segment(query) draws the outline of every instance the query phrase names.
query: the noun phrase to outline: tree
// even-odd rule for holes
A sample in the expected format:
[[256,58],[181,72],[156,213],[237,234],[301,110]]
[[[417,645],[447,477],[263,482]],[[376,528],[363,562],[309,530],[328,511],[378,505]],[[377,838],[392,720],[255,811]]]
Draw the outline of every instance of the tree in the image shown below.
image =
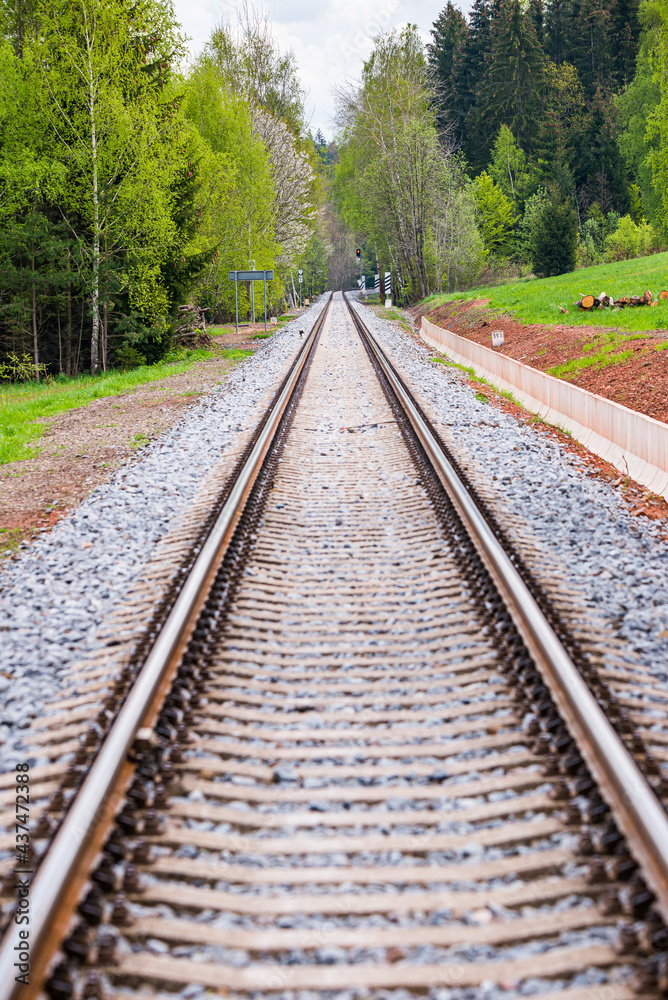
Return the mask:
[[477,134],[477,153],[472,162],[477,165],[488,161],[493,140],[502,125],[506,125],[517,143],[521,141],[525,149],[530,147],[535,136],[544,92],[545,57],[530,16],[523,8],[520,0],[501,0],[493,22],[491,49],[480,88],[478,100],[467,116],[467,134]]
[[447,159],[439,142],[433,107],[433,98],[421,41],[416,28],[408,25],[400,34],[391,32],[377,38],[371,56],[364,65],[361,86],[339,90],[339,120],[344,137],[336,178],[338,204],[348,222],[359,232],[371,236],[380,259],[388,260],[410,295],[416,297],[428,294],[430,286],[429,246],[435,207],[434,193],[443,181]]
[[427,46],[428,60],[434,79],[440,111],[440,117],[444,126],[449,120],[449,109],[453,94],[453,74],[456,54],[468,31],[466,20],[461,12],[449,1],[438,16],[431,29],[432,42]]
[[545,190],[542,186],[537,192],[527,199],[523,215],[517,227],[516,246],[517,257],[523,264],[532,263],[534,254],[534,237],[536,230],[536,223],[548,198]]
[[511,132],[507,125],[502,125],[495,141],[493,152],[493,158],[488,169],[489,175],[502,191],[512,202],[514,213],[521,213],[532,186],[532,178],[528,168],[525,154],[515,141]]
[[660,219],[662,200],[660,186],[654,183],[650,154],[656,155],[659,148],[659,132],[654,125],[648,131],[648,126],[661,99],[660,79],[655,70],[656,55],[652,50],[652,36],[647,32],[644,37],[638,59],[635,77],[626,89],[614,99],[619,116],[620,132],[618,140],[620,151],[626,166],[637,183],[639,189],[642,211],[649,220],[656,223]]
[[167,80],[165,68],[181,50],[181,41],[167,0],[138,0],[129,8],[120,0],[54,0],[33,49],[40,80],[45,92],[54,149],[59,160],[67,165],[67,179],[61,208],[77,246],[81,280],[87,289],[91,319],[90,368],[92,374],[106,363],[105,281],[110,255],[122,255],[128,267],[121,283],[133,308],[153,317],[166,313],[169,303],[161,279],[160,254],[172,249],[176,233],[169,196],[174,170],[180,163],[172,144],[180,128],[174,106],[164,103],[160,92]]
[[578,231],[577,214],[556,192],[550,199],[545,201],[535,220],[532,236],[532,261],[534,272],[540,277],[547,277],[573,271],[576,265],[577,235]]
[[653,53],[655,74],[654,78],[659,88],[659,101],[649,114],[646,137],[649,147],[645,162],[652,170],[652,182],[661,199],[657,214],[665,231],[668,230],[668,0],[646,0],[642,10],[642,19],[651,37],[650,51]]
[[236,23],[228,20],[215,30],[207,47],[207,53],[216,65],[228,92],[246,95],[253,112],[259,109],[284,122],[295,137],[305,137],[304,93],[298,77],[295,57],[293,51],[281,52],[272,32],[267,13],[263,10],[258,10],[247,0],[242,0],[236,10]]
[[472,189],[476,207],[476,221],[486,249],[492,256],[509,257],[513,249],[513,233],[516,220],[514,215],[512,202],[485,171],[472,182]]
[[453,139],[463,150],[468,160],[474,162],[479,159],[477,136],[469,131],[468,122],[477,102],[491,46],[491,0],[474,0],[469,19],[468,29],[455,53],[453,69],[453,92],[449,116],[453,129]]
[[[255,132],[251,110],[242,97],[227,92],[216,64],[205,55],[192,68],[188,78],[183,105],[185,116],[196,128],[200,139],[201,181],[197,199],[199,218],[198,235],[203,247],[210,251],[210,257],[198,290],[198,297],[201,303],[211,309],[214,318],[234,314],[234,288],[228,279],[228,271],[250,267],[254,259],[257,267],[274,268],[277,251],[274,218],[275,195],[270,157],[261,139]],[[247,305],[245,288],[240,288],[240,307],[243,313]]]

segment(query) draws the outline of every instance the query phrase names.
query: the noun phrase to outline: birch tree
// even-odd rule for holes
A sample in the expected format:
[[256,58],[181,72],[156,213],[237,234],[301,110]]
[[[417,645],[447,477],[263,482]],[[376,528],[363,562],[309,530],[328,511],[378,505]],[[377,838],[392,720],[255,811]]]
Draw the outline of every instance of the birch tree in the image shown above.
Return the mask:
[[338,94],[338,111],[342,145],[340,161],[336,175],[337,200],[344,217],[360,235],[370,238],[376,246],[379,258],[389,261],[413,297],[425,297],[433,289],[435,280],[435,234],[438,220],[438,208],[450,182],[449,154],[436,127],[432,89],[421,41],[415,28],[408,26],[399,34],[391,32],[376,39],[373,53],[365,64],[360,85],[341,89]]
[[[165,250],[174,234],[169,217],[169,170],[163,148],[174,123],[173,109],[160,100],[168,67],[181,45],[170,5],[164,0],[139,0],[129,8],[120,0],[61,0],[50,5],[49,16],[36,45],[36,55],[49,107],[49,120],[60,161],[68,164],[68,181],[62,211],[77,241],[82,279],[87,287],[91,320],[90,371],[96,373],[106,348],[101,341],[101,300],[103,254],[122,249],[138,261],[138,245],[153,244],[154,257]],[[137,220],[153,229],[149,239],[139,239]],[[87,227],[83,232],[77,220],[83,219]]]

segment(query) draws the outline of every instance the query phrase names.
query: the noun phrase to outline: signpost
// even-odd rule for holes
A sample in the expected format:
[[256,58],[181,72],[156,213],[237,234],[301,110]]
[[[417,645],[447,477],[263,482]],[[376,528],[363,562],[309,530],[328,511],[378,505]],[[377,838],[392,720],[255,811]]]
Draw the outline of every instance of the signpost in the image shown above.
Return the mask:
[[236,331],[238,335],[239,324],[238,317],[238,281],[264,281],[264,325],[265,333],[267,330],[267,300],[266,283],[274,278],[274,270],[253,270],[251,271],[229,271],[228,276],[230,281],[234,281],[235,285],[235,303]]
[[303,273],[303,269],[298,269],[298,280],[300,287],[300,308],[303,304],[302,293]]

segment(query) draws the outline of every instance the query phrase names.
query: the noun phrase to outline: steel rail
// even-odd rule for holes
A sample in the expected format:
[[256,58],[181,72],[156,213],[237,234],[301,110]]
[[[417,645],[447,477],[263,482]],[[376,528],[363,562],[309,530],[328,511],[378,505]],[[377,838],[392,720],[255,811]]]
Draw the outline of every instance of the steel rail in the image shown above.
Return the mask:
[[343,293],[355,326],[383,372],[497,586],[514,621],[533,657],[575,741],[649,886],[656,895],[656,905],[664,920],[668,922],[668,817],[645,778],[610,723],[516,569],[462,482],[417,402],[378,343]]
[[[52,928],[52,923],[75,875],[82,876],[79,867],[95,826],[99,824],[115,794],[114,789],[138,733],[144,724],[167,676],[174,672],[195,624],[263,463],[331,304],[332,294],[309,334],[261,432],[198,556],[127,698],[112,725],[84,781],[58,831],[36,876],[30,892],[30,950],[33,964]],[[16,942],[12,919],[0,945],[0,1000],[16,1000],[27,995],[26,985],[15,982]],[[62,942],[57,941],[52,953]]]

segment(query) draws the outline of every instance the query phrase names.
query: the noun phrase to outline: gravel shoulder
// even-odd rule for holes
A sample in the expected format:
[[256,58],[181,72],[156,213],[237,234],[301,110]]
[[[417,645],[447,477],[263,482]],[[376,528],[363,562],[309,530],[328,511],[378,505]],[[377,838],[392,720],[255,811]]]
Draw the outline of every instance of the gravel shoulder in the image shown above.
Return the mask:
[[[300,346],[299,328],[312,325],[325,303],[325,298],[258,347],[254,355],[224,372],[216,362],[186,374],[190,379],[160,392],[155,385],[132,394],[136,420],[154,420],[156,440],[136,451],[134,459],[115,471],[109,467],[97,473],[91,456],[69,495],[73,509],[10,560],[6,560],[0,571],[0,698],[3,708],[0,726],[0,762],[12,767],[16,730],[26,729],[63,685],[71,665],[98,646],[97,632],[139,577],[159,541],[187,508],[204,479],[245,426],[260,419],[263,398],[278,386]],[[78,432],[89,456],[96,454],[89,438],[93,425],[103,423],[96,403],[82,411],[70,411],[93,423],[81,425]],[[176,398],[196,389],[207,394],[183,403]],[[107,407],[130,398],[125,396],[99,402]],[[24,481],[25,492],[36,484]],[[122,433],[129,434],[131,426],[126,423]],[[174,394],[172,406],[167,402],[170,392]],[[81,494],[87,495],[74,507]]]
[[485,386],[485,394],[479,393],[464,371],[432,361],[434,354],[417,336],[406,333],[397,323],[388,322],[366,307],[361,307],[365,322],[375,332],[426,411],[449,436],[481,482],[494,488],[502,505],[525,522],[561,571],[582,593],[585,604],[596,610],[635,653],[637,658],[659,679],[668,680],[668,543],[665,505],[656,505],[654,520],[639,511],[640,500],[634,490],[599,460],[561,435],[533,422],[521,408],[498,402],[499,397]]

